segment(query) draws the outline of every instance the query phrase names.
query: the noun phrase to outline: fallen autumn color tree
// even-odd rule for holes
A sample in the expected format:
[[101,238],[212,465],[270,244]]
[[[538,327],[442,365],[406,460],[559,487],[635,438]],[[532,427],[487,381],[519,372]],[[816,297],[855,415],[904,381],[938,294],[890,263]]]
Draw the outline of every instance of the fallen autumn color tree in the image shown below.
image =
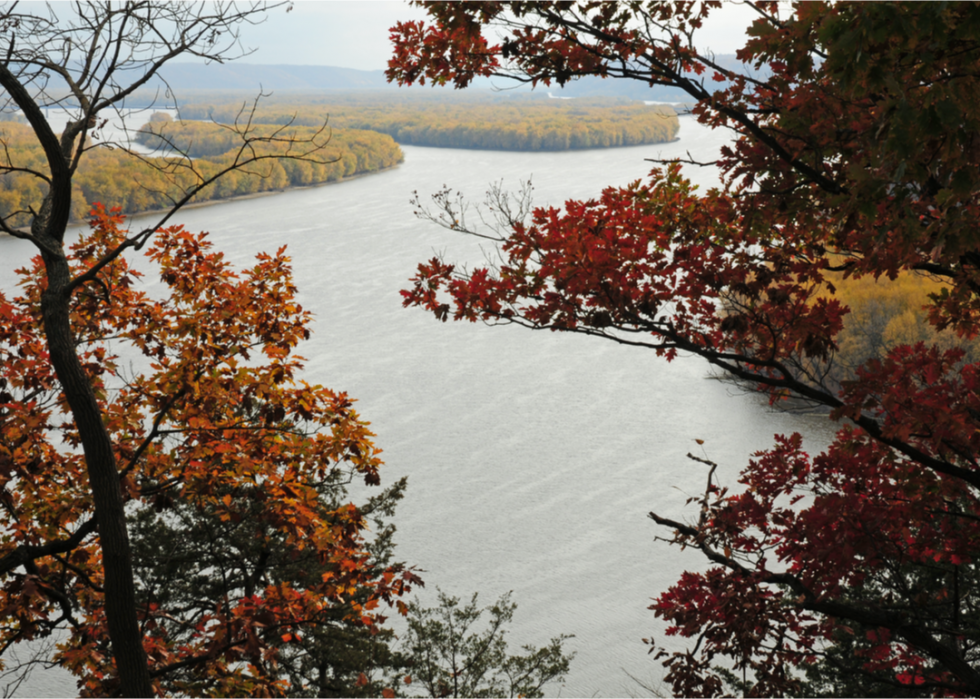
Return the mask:
[[969,339],[980,329],[980,5],[949,3],[797,3],[788,11],[775,2],[749,3],[759,14],[738,57],[754,68],[753,77],[727,70],[698,45],[698,29],[721,3],[492,2],[475,4],[424,3],[430,20],[394,26],[389,80],[467,86],[475,76],[503,76],[544,86],[590,75],[680,87],[695,101],[694,119],[733,135],[715,163],[722,173],[722,187],[698,193],[683,176],[680,162],[661,163],[646,181],[603,191],[600,198],[526,211],[499,193],[490,198],[500,225],[496,230],[468,228],[451,192],[436,194],[437,213],[420,212],[451,229],[496,240],[499,264],[465,271],[437,257],[420,266],[404,303],[427,308],[438,318],[515,324],[583,334],[650,350],[670,361],[681,353],[697,355],[727,375],[758,386],[775,404],[790,396],[824,408],[842,425],[832,445],[818,456],[804,453],[799,435],[781,436],[742,470],[737,493],[721,489],[710,479],[694,520],[677,521],[650,514],[680,544],[699,549],[712,565],[705,573],[687,573],[651,607],[673,633],[693,639],[688,651],[673,652],[654,646],[675,693],[684,696],[719,694],[744,677],[740,690],[755,696],[799,693],[804,670],[816,664],[879,689],[905,693],[967,695],[980,694],[980,600],[976,593],[980,547],[980,366],[964,362],[963,351],[930,341],[897,345],[857,369],[841,388],[825,380],[848,309],[834,298],[830,272],[888,282],[905,270],[934,276],[943,287],[923,300],[934,332],[950,329]]

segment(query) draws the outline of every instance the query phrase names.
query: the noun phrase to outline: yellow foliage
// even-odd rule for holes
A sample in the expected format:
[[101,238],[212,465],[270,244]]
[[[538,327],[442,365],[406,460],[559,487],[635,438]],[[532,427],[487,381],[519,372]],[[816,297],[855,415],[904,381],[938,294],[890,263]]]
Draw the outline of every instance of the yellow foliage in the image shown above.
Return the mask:
[[933,277],[915,272],[901,272],[894,281],[884,277],[878,279],[868,276],[857,278],[832,273],[829,277],[836,291],[832,294],[827,289],[819,295],[836,298],[851,310],[844,320],[844,330],[837,336],[838,350],[836,361],[849,375],[840,378],[849,378],[855,368],[870,359],[884,357],[888,351],[896,346],[921,342],[944,349],[959,347],[966,351],[966,362],[980,361],[980,340],[964,340],[950,330],[938,332],[928,321],[929,296],[942,288],[944,284]]
[[[121,207],[124,214],[167,208],[186,191],[233,162],[241,143],[239,136],[215,124],[178,125],[156,120],[151,126],[164,131],[194,159],[194,172],[185,159],[162,157],[138,159],[118,149],[92,148],[83,158],[73,181],[72,218],[77,221],[86,217],[95,203]],[[401,150],[391,137],[375,132],[348,129],[334,130],[316,141],[326,145],[309,160],[263,160],[243,171],[232,171],[198,193],[191,201],[202,202],[298,186],[324,183],[393,166],[404,159]],[[47,186],[38,178],[23,172],[0,174],[0,216],[11,217],[10,223],[15,226],[28,225],[28,206],[37,210]],[[44,171],[44,155],[29,126],[2,122],[0,132],[12,166]],[[288,144],[280,140],[274,143],[255,143],[254,150],[260,154],[287,154]],[[317,129],[309,127],[293,127],[277,135],[281,139],[290,137],[302,140],[313,138]],[[253,136],[269,135],[275,127],[265,126],[254,130]],[[140,137],[144,142],[154,136],[143,132]],[[300,142],[300,150],[310,150]]]
[[[364,129],[387,133],[401,144],[475,149],[549,151],[627,146],[666,142],[676,138],[679,128],[678,118],[670,107],[649,105],[629,100],[550,99],[517,94],[512,96],[454,95],[451,99],[437,93],[385,93],[367,92],[323,95],[292,95],[264,100],[251,117],[253,123],[321,126],[328,116],[331,127]],[[207,102],[192,102],[181,106],[181,118],[191,120],[210,120],[227,124],[243,120],[242,104],[239,97],[212,96]]]

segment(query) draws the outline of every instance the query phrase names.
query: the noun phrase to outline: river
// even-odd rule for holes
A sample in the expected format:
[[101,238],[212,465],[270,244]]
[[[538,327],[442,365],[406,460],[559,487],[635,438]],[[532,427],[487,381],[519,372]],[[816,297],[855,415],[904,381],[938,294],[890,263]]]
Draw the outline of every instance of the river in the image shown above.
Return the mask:
[[[536,204],[561,204],[565,199],[595,197],[605,185],[621,185],[644,176],[652,166],[645,158],[685,156],[711,161],[727,138],[683,117],[679,141],[663,145],[556,153],[519,153],[407,147],[401,167],[348,182],[188,210],[175,219],[194,231],[205,230],[234,263],[249,264],[256,252],[288,245],[303,305],[315,313],[314,336],[299,352],[309,359],[305,379],[349,392],[375,432],[386,462],[384,482],[409,475],[409,490],[397,513],[397,557],[425,571],[421,600],[432,603],[436,587],[461,597],[478,590],[487,605],[509,589],[518,605],[510,643],[542,645],[560,632],[576,635],[566,646],[578,654],[563,685],[548,688],[551,696],[640,696],[646,693],[629,675],[655,686],[662,672],[640,639],[651,636],[671,649],[684,646],[682,640],[668,638],[647,605],[685,570],[705,567],[699,555],[654,540],[661,532],[646,515],[651,510],[676,519],[695,516],[684,500],[704,489],[705,470],[684,456],[692,451],[718,461],[721,484],[735,487],[738,472],[753,452],[771,446],[774,433],[803,432],[810,450],[822,449],[833,433],[826,418],[774,412],[758,397],[711,378],[706,364],[691,356],[668,363],[645,351],[583,337],[477,324],[441,323],[419,309],[402,309],[399,294],[418,263],[441,251],[450,260],[481,262],[480,245],[412,217],[411,192],[432,193],[447,184],[479,201],[491,181],[512,189],[532,177]],[[57,671],[33,676],[18,692],[23,695],[58,696],[74,692],[74,681]],[[0,288],[11,291],[12,273],[32,252],[21,240],[0,239]],[[718,181],[712,169],[693,169],[688,176],[706,188]]]

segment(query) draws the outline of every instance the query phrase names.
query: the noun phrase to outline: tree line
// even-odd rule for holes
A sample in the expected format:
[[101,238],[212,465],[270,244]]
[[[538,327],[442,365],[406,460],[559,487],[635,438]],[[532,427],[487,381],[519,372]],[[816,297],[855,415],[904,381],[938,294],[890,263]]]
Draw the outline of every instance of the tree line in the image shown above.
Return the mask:
[[[138,131],[137,141],[159,149],[159,153],[135,159],[123,149],[91,148],[81,163],[72,183],[71,220],[83,221],[95,203],[110,203],[128,214],[167,208],[193,187],[232,165],[242,144],[240,135],[211,123],[166,124],[166,143],[147,131]],[[404,159],[401,150],[389,135],[357,129],[337,129],[324,134],[320,151],[303,159],[267,159],[258,167],[231,170],[214,183],[196,191],[189,202],[199,203],[285,189],[340,181],[345,178],[375,172],[397,165]],[[46,157],[27,124],[0,122],[0,136],[7,146],[5,156],[7,168],[0,174],[0,214],[16,227],[29,224],[31,208],[37,209],[47,190],[47,183],[23,171],[45,167]],[[257,145],[264,155],[286,154],[292,144],[310,141],[318,131],[314,126],[298,126],[280,131],[269,125],[256,128],[252,136],[264,140],[277,131],[277,139]],[[166,122],[152,122],[159,129]]]
[[[376,93],[325,97],[321,95],[287,96],[261,105],[254,115],[255,123],[318,125],[328,116],[330,124],[339,128],[366,129],[388,134],[400,144],[456,148],[523,151],[561,151],[575,149],[621,147],[667,142],[676,138],[680,126],[672,108],[623,99],[548,99],[537,94],[506,97],[464,97],[452,99],[436,95],[400,97]],[[213,120],[220,123],[232,123],[241,116],[242,103],[239,97],[189,102],[181,107],[181,118],[188,120]]]

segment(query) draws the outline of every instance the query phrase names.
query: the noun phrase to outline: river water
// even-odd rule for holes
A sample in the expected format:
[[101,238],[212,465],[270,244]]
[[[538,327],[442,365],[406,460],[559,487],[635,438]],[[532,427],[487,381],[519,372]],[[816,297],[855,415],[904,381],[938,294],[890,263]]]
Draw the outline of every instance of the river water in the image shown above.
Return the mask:
[[[640,639],[651,636],[669,648],[683,647],[683,641],[664,637],[664,627],[646,607],[685,570],[705,567],[697,554],[654,541],[660,532],[646,513],[690,519],[697,513],[684,500],[704,490],[705,469],[684,456],[691,451],[718,461],[721,484],[732,486],[751,453],[772,445],[773,434],[801,431],[810,450],[820,450],[834,432],[826,418],[774,412],[758,397],[711,378],[706,364],[691,356],[669,364],[649,352],[576,336],[478,324],[440,323],[419,309],[402,309],[399,294],[418,263],[438,252],[450,260],[481,262],[478,244],[413,218],[409,201],[414,190],[428,194],[447,184],[479,201],[491,181],[516,190],[521,180],[532,178],[536,203],[560,205],[565,199],[595,197],[605,185],[621,185],[644,176],[652,165],[644,159],[690,155],[699,161],[712,160],[727,137],[684,117],[678,142],[663,145],[557,153],[523,153],[404,147],[405,163],[393,170],[338,184],[187,210],[175,219],[194,231],[205,230],[233,262],[247,265],[257,252],[288,244],[303,305],[315,313],[314,336],[300,351],[309,359],[305,379],[349,392],[376,433],[386,461],[385,483],[409,475],[409,490],[397,513],[397,557],[425,571],[421,601],[434,602],[436,587],[461,597],[478,590],[485,604],[511,589],[518,606],[510,643],[542,645],[559,633],[576,635],[566,646],[578,654],[564,683],[548,687],[549,696],[641,696],[647,692],[629,676],[656,685],[662,673]],[[73,680],[53,670],[31,678],[18,692],[23,695],[56,696],[74,693]],[[0,238],[0,288],[11,291],[12,270],[27,259],[31,250],[20,241]],[[697,168],[687,174],[704,187],[718,182],[715,171]]]

